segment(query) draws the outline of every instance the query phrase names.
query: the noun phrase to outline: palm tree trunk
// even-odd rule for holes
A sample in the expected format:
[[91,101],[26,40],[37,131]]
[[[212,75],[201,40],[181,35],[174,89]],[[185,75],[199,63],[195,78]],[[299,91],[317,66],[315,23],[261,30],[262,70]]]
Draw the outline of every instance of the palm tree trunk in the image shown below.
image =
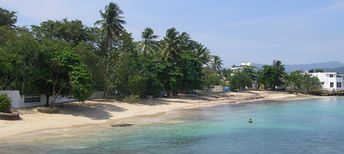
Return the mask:
[[110,75],[109,70],[110,62],[111,46],[111,41],[110,37],[111,38],[110,34],[108,34],[106,39],[107,43],[106,45],[107,47],[106,46],[107,52],[107,61],[106,68],[105,83],[105,90],[104,95],[105,99],[108,99],[109,87],[110,83],[109,85],[109,77]]
[[106,66],[107,64],[106,69],[106,75],[105,79],[106,77],[105,82],[105,99],[108,99],[109,85],[109,65],[110,61],[109,63],[110,59],[110,51],[108,51],[107,56],[107,62]]

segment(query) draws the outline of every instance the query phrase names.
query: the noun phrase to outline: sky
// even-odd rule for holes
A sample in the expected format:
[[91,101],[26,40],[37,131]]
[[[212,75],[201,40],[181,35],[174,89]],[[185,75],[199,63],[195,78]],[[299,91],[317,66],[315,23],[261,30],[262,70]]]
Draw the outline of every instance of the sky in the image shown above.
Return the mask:
[[114,2],[118,4],[123,11],[127,23],[125,27],[127,31],[131,32],[136,40],[140,40],[140,35],[144,28],[150,27],[162,38],[168,28],[174,27],[181,32],[187,32],[191,35],[192,39],[199,41],[210,49],[212,53],[221,56],[226,67],[246,61],[257,63],[270,64],[274,59],[278,59],[287,64],[301,64],[318,62],[335,61],[344,62],[344,0],[111,0],[0,0],[0,7],[17,12],[18,20],[17,25],[24,26],[37,25],[45,20],[78,19],[88,26],[94,26],[94,22],[100,19],[99,11],[103,9],[110,2]]

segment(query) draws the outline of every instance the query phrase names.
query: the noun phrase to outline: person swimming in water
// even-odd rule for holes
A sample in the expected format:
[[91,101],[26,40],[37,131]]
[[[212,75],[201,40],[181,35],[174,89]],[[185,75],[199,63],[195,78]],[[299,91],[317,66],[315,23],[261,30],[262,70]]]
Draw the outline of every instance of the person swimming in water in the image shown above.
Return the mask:
[[251,117],[248,122],[251,123],[253,123],[253,121]]

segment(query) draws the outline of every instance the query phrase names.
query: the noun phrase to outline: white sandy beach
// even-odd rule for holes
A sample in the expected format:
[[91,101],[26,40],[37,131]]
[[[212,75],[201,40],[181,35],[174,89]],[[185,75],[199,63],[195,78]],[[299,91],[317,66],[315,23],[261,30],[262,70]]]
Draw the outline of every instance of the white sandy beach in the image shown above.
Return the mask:
[[138,103],[132,104],[114,101],[100,100],[91,100],[84,103],[76,102],[66,104],[61,108],[61,113],[57,114],[46,114],[37,112],[35,108],[17,110],[21,115],[22,120],[16,121],[8,121],[0,120],[0,139],[8,138],[9,137],[32,132],[36,132],[40,130],[47,130],[65,128],[77,127],[100,124],[104,124],[110,121],[120,121],[120,119],[127,119],[131,117],[158,114],[162,114],[175,109],[185,109],[218,105],[222,104],[235,103],[251,102],[269,100],[284,100],[303,99],[316,98],[316,96],[302,95],[298,95],[281,92],[253,91],[247,92],[233,92],[226,94],[215,94],[203,96],[190,95],[184,96],[179,96],[175,98],[164,98],[147,100],[143,100]]

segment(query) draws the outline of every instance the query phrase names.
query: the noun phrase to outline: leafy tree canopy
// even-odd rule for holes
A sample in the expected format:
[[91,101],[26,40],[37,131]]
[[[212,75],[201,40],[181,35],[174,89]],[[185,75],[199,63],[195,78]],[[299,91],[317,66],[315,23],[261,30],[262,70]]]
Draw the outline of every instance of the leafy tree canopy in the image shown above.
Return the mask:
[[15,27],[15,22],[16,24],[17,20],[16,12],[7,10],[0,7],[0,26]]
[[252,85],[253,82],[248,73],[247,73],[243,71],[236,73],[230,77],[230,85],[232,89],[232,90],[237,91],[241,91],[245,89],[245,88],[249,88],[253,86]]
[[311,76],[310,74],[304,73],[300,71],[293,71],[295,72],[291,72],[287,77],[287,86],[290,91],[296,93],[303,93],[308,94],[314,92],[320,91],[321,89],[321,84],[318,78],[316,77]]

